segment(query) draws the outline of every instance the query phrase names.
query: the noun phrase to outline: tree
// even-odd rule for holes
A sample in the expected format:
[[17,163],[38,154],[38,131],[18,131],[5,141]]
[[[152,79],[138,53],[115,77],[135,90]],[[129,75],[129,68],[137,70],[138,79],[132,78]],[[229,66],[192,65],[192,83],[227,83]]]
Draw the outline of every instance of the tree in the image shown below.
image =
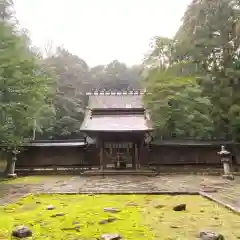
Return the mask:
[[146,104],[150,111],[153,124],[157,132],[157,134],[164,138],[169,138],[173,137],[178,138],[201,138],[208,139],[212,137],[213,131],[213,123],[209,112],[212,112],[212,104],[207,96],[202,96],[203,89],[196,80],[200,75],[200,68],[190,59],[177,57],[178,43],[177,39],[170,39],[162,37],[155,37],[150,45],[150,52],[146,57],[143,63],[147,73],[144,79],[144,84],[147,90],[147,94],[144,99]]
[[[148,85],[147,90],[155,92],[154,94],[146,98],[147,103],[152,103],[154,98],[158,100],[171,97],[173,102],[166,112],[167,119],[161,118],[160,112],[167,110],[163,106],[161,109],[155,105],[152,111],[157,125],[161,130],[163,125],[166,127],[166,119],[171,123],[171,129],[179,127],[179,124],[186,124],[187,114],[185,119],[181,119],[177,112],[183,111],[181,104],[187,105],[189,109],[193,109],[189,113],[194,113],[196,118],[193,118],[195,122],[201,119],[201,128],[210,133],[212,138],[238,140],[240,139],[240,76],[239,65],[240,25],[239,17],[240,15],[240,2],[233,0],[219,0],[215,1],[209,0],[197,1],[199,0],[193,0],[184,14],[182,26],[181,26],[173,39],[168,39],[161,37],[155,37],[151,46],[151,50],[144,63],[149,73],[144,83]],[[201,111],[204,117],[203,119],[199,118],[199,114],[194,109],[198,109],[199,105],[203,107]],[[191,102],[187,103],[186,95],[191,96]],[[186,85],[186,77],[192,80]],[[183,131],[189,136],[188,128]],[[192,121],[187,124],[190,130]],[[198,132],[190,135],[200,136]],[[203,111],[205,107],[208,111]]]
[[171,64],[172,60],[172,55],[174,48],[174,40],[169,38],[163,37],[155,36],[152,40],[150,44],[150,49],[149,53],[145,56],[143,63],[146,69],[147,68],[157,68],[161,70],[164,70]]
[[181,60],[186,59],[198,65],[200,75],[202,76],[199,82],[203,89],[203,94],[209,98],[214,107],[211,114],[214,121],[215,129],[215,136],[219,138],[226,138],[239,139],[240,135],[239,123],[240,109],[239,94],[240,85],[239,64],[239,42],[240,44],[239,25],[240,2],[232,0],[220,1],[222,0],[213,1],[209,0],[199,1],[194,0],[189,6],[183,17],[183,23],[175,38],[177,43],[176,48],[176,59]]
[[[0,22],[0,47],[1,51],[0,58],[0,72],[1,70],[0,79],[0,134],[1,144],[5,146],[5,150],[13,151],[22,145],[30,130],[34,119],[35,118],[40,107],[51,105],[51,102],[45,97],[48,96],[51,83],[51,79],[43,72],[41,66],[35,56],[30,50],[25,34],[21,34],[19,30],[17,31],[14,25],[4,20]],[[10,167],[14,167],[14,165],[9,164]],[[14,169],[11,169],[12,174]]]
[[7,21],[11,19],[13,17],[12,10],[13,1],[11,0],[1,0],[0,3],[0,17],[2,21]]
[[138,89],[140,86],[140,76],[142,68],[141,66],[137,66],[127,67],[126,64],[120,62],[116,60],[115,60],[106,65],[107,66],[100,65],[95,67],[90,70],[90,72],[92,79],[92,88],[99,89],[111,90]]
[[44,63],[46,71],[51,72],[56,81],[55,82],[55,90],[54,104],[56,113],[55,120],[45,128],[41,135],[36,136],[38,137],[47,138],[65,138],[81,136],[80,127],[82,121],[84,117],[84,112],[87,102],[86,92],[94,89],[103,90],[122,90],[140,88],[140,82],[139,80],[142,67],[138,66],[128,67],[124,64],[116,60],[105,66],[103,65],[99,65],[92,68],[89,68],[86,62],[77,56],[72,54],[68,50],[58,47],[55,53],[44,59]]
[[201,89],[194,80],[193,78],[185,77],[178,77],[167,72],[161,72],[157,69],[153,69],[149,74],[147,79],[145,79],[146,84],[147,94],[145,97],[145,101],[150,112],[153,123],[158,135],[164,138],[201,138],[207,139],[211,138],[213,127],[211,119],[208,114],[212,107],[209,99],[201,97]]
[[43,138],[47,137],[54,138],[58,137],[63,138],[74,136],[75,137],[80,134],[80,126],[83,119],[86,99],[85,95],[86,91],[90,90],[91,80],[89,72],[89,68],[85,61],[74,55],[65,49],[58,47],[55,54],[45,59],[44,60],[45,69],[52,74],[55,79],[54,91],[55,93],[54,99],[54,103],[56,114],[54,121],[48,126],[44,130],[42,136]]

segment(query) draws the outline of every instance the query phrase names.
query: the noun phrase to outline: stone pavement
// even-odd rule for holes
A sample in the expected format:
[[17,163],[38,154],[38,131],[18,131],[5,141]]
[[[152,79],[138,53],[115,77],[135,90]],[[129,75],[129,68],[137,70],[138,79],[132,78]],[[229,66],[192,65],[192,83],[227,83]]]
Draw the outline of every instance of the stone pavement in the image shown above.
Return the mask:
[[89,192],[98,193],[105,192],[103,193],[120,192],[126,193],[129,192],[148,192],[167,191],[171,192],[176,191],[199,191],[199,185],[202,180],[197,176],[185,176],[178,175],[174,176],[149,177],[139,176],[107,176],[103,177],[99,176],[83,177],[73,177],[69,180],[55,185],[50,191],[53,192]]
[[121,193],[134,192],[156,192],[160,191],[169,192],[193,192],[204,191],[210,193],[216,198],[236,207],[240,207],[240,178],[238,175],[234,181],[223,180],[221,177],[217,176],[182,175],[167,175],[165,176],[150,177],[140,176],[122,176],[88,177],[74,176],[56,177],[58,176],[50,177],[40,177],[40,181],[37,183],[29,184],[20,182],[12,184],[10,182],[7,184],[0,184],[0,205],[6,204],[10,201],[14,201],[28,193],[43,193],[52,192],[56,193],[60,192],[73,193],[89,192],[98,193],[104,192],[105,193],[117,192]]

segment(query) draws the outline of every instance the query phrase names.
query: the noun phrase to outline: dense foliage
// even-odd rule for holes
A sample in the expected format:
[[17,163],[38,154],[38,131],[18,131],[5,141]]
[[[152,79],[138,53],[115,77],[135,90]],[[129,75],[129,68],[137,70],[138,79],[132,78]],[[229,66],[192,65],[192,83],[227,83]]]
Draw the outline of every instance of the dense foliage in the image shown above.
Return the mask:
[[116,60],[110,63],[106,67],[101,65],[90,68],[85,61],[61,47],[48,52],[44,58],[31,43],[27,35],[25,30],[20,29],[12,11],[13,7],[13,2],[9,0],[0,1],[0,14],[1,18],[0,27],[0,48],[1,52],[0,59],[0,129],[0,141],[10,148],[10,149],[20,145],[24,138],[30,138],[34,139],[39,138],[77,138],[82,135],[79,131],[81,123],[83,119],[86,102],[86,92],[95,89],[114,89],[139,88],[139,75],[141,71],[141,66],[128,67],[124,64]]
[[1,141],[11,148],[19,145],[26,138],[77,138],[81,136],[79,129],[84,116],[84,111],[86,104],[86,92],[95,89],[139,89],[142,83],[147,91],[145,102],[151,113],[153,123],[159,135],[164,138],[227,139],[240,140],[240,69],[239,54],[240,32],[240,1],[232,0],[205,0],[201,1],[193,0],[184,14],[182,24],[173,39],[162,37],[154,37],[150,45],[150,52],[146,57],[142,65],[129,67],[119,61],[115,60],[108,64],[91,67],[81,58],[71,53],[61,46],[42,57],[32,45],[25,31],[20,30],[12,12],[12,0],[5,0],[0,2],[0,51],[0,137]]
[[[145,99],[152,113],[155,125],[163,137],[168,137],[170,133],[176,137],[210,138],[225,139],[240,139],[240,78],[239,63],[240,23],[239,19],[240,15],[240,2],[232,0],[215,0],[217,1],[207,0],[201,1],[193,0],[184,14],[182,25],[173,40],[160,37],[155,38],[152,45],[152,50],[145,60],[145,66],[149,69],[149,74],[145,82],[149,94]],[[158,102],[171,102],[173,98],[173,103],[166,104],[161,108]],[[185,81],[187,77],[190,81]]]
[[87,103],[86,92],[90,91],[93,89],[108,89],[119,90],[131,88],[140,88],[140,83],[139,78],[141,71],[141,66],[128,67],[124,64],[116,60],[105,66],[104,65],[100,65],[90,68],[85,61],[69,52],[63,48],[57,48],[56,52],[50,56],[44,59],[44,65],[47,72],[51,73],[55,80],[54,89],[55,94],[54,99],[54,106],[57,114],[52,119],[51,124],[37,135],[38,138],[77,138],[81,135],[80,130],[80,126],[84,116],[84,111]]
[[42,115],[45,109],[50,109],[50,103],[48,98],[51,82],[49,76],[44,71],[40,63],[40,60],[31,50],[28,39],[24,32],[20,31],[11,17],[11,13],[9,8],[11,5],[11,1],[1,1],[0,8],[1,13],[0,30],[0,48],[1,52],[0,57],[0,136],[1,142],[8,148],[12,149],[20,145],[24,138],[28,136],[34,122],[34,119]]
[[[208,98],[203,98],[201,95],[202,91],[201,87],[197,85],[193,78],[173,76],[167,72],[162,72],[155,69],[151,71],[147,79],[147,94],[145,98],[148,107],[151,111],[151,117],[158,134],[159,135],[165,138],[179,137],[180,138],[211,138],[213,124],[211,119],[208,115],[211,110],[211,103]],[[201,126],[205,127],[204,132]]]

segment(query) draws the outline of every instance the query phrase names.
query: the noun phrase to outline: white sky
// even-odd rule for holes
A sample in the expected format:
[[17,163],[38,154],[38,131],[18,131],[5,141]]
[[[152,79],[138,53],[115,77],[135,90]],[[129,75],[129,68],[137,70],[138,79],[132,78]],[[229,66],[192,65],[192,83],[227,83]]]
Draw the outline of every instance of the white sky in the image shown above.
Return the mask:
[[180,24],[181,19],[187,6],[192,0],[15,0],[15,7],[18,20],[23,28],[27,28],[30,32],[30,36],[35,46],[42,48],[51,40],[56,46],[61,45],[65,47],[70,51],[85,60],[91,66],[102,64],[106,64],[115,59],[124,62],[129,65],[140,63],[148,48],[151,38],[156,35],[160,36],[173,37]]

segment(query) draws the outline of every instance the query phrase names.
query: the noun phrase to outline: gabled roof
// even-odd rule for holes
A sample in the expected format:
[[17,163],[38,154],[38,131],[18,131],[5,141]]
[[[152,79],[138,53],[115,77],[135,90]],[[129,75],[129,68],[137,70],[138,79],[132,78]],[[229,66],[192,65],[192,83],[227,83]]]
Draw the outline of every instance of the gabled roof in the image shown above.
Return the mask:
[[81,128],[82,131],[95,131],[114,132],[124,132],[143,131],[147,131],[152,129],[150,125],[150,123],[148,119],[146,119],[144,115],[121,115],[117,114],[119,115],[97,115],[89,116],[91,115],[86,116],[82,125]]
[[142,99],[144,92],[142,91],[136,91],[122,92],[111,91],[107,92],[95,92],[87,94],[91,96],[89,96],[88,108],[91,109],[139,109],[143,109],[144,107]]
[[85,113],[85,117],[81,127],[82,132],[83,131],[119,132],[145,131],[152,130],[150,123],[148,114],[146,114],[142,100],[144,92],[140,91],[131,91],[129,92],[97,92],[91,93],[89,97],[88,108]]
[[89,99],[89,103],[88,107],[91,109],[127,109],[140,108],[144,108],[142,101],[142,96],[140,95],[130,95],[126,96],[122,95],[117,96],[111,95],[107,95],[103,96],[99,95],[100,96],[90,96]]

